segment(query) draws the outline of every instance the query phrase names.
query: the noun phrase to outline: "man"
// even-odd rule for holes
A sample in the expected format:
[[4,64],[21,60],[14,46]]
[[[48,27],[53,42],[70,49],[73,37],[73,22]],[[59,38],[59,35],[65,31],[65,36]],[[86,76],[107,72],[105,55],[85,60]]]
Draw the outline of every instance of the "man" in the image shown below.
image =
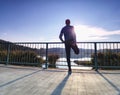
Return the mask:
[[[59,37],[62,42],[65,43],[66,57],[68,65],[68,69],[70,69],[67,71],[71,73],[72,72],[71,69],[70,55],[71,47],[77,55],[78,53],[79,55],[79,50],[76,44],[76,35],[74,31],[74,27],[70,25],[70,20],[68,19],[67,18],[65,22],[66,26],[63,27],[60,33]],[[63,37],[64,34],[64,40],[63,40],[62,36]]]

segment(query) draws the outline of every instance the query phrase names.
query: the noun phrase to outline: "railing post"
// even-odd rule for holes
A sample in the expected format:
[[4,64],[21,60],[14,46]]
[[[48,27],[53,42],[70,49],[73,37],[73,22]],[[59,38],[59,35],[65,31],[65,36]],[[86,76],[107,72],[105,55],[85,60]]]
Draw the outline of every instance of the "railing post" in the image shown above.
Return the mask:
[[46,43],[46,60],[45,69],[47,69],[48,65],[48,43]]
[[95,41],[94,45],[95,53],[95,62],[94,60],[95,64],[95,68],[96,72],[98,69],[97,56],[97,43]]
[[8,42],[7,53],[7,60],[6,64],[7,66],[9,62],[9,58],[10,50],[10,44]]

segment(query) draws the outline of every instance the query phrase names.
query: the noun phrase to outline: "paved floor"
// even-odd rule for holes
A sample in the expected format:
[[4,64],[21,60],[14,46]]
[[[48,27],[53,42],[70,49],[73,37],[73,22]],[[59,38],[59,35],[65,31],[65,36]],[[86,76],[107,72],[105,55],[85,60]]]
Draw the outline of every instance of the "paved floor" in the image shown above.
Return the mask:
[[26,67],[8,66],[0,66],[0,95],[120,95],[120,70],[113,70],[115,71],[109,70],[101,70],[98,72],[91,70],[73,70],[73,73],[70,75],[68,75],[67,70],[63,69],[51,69],[43,70],[39,68],[34,67]]

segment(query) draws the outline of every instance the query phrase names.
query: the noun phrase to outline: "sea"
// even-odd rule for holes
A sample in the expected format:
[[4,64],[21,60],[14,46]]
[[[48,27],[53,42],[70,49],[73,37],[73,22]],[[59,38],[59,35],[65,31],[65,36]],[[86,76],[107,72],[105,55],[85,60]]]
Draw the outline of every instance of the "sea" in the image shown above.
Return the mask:
[[[74,69],[84,69],[89,70],[93,68],[91,67],[80,65],[78,65],[74,63],[75,60],[84,61],[91,61],[91,58],[89,57],[85,57],[83,58],[73,58],[69,59],[71,60],[71,68]],[[56,63],[56,68],[64,69],[68,69],[66,58],[59,58]],[[46,65],[41,66],[44,68],[45,66]],[[45,59],[45,57],[42,58]],[[49,64],[49,63],[48,62],[48,64]]]
[[[92,69],[92,67],[85,66],[81,65],[78,65],[74,63],[75,60],[84,61],[91,61],[91,58],[85,57],[84,58],[80,58],[74,59],[76,58],[71,58],[71,68],[74,69]],[[68,68],[66,58],[59,58],[56,63],[56,66],[57,68],[66,69]]]

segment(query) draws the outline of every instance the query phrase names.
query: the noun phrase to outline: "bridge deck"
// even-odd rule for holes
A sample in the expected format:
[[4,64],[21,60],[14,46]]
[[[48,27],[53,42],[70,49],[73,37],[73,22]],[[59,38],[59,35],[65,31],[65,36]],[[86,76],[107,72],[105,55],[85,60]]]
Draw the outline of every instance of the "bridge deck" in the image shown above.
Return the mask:
[[98,72],[91,70],[73,70],[73,73],[70,75],[68,75],[67,70],[63,69],[51,69],[43,70],[39,68],[35,67],[29,67],[11,66],[4,66],[0,65],[0,95],[120,95],[120,70],[113,70],[115,71],[109,70],[99,70],[99,72]]

